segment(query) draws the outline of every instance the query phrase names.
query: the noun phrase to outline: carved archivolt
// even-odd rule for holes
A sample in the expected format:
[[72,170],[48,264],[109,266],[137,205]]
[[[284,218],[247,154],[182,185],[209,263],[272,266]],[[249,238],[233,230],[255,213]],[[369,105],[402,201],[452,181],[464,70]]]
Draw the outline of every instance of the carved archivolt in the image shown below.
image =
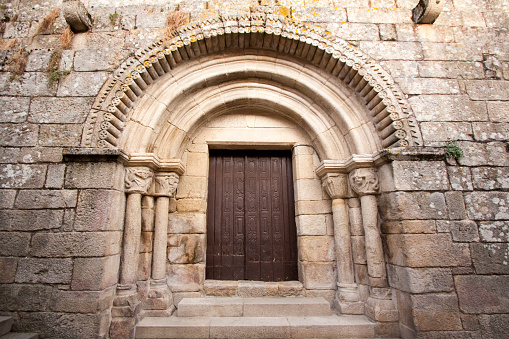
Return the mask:
[[322,29],[291,21],[282,16],[262,13],[254,13],[240,16],[217,17],[183,26],[168,36],[138,51],[124,62],[105,83],[89,114],[82,139],[82,147],[117,147],[126,122],[138,99],[143,95],[145,90],[160,77],[176,68],[184,61],[231,49],[265,49],[304,60],[329,73],[358,93],[371,114],[371,118],[384,147],[415,146],[422,146],[422,139],[409,104],[389,74],[372,59],[340,38],[334,36]]

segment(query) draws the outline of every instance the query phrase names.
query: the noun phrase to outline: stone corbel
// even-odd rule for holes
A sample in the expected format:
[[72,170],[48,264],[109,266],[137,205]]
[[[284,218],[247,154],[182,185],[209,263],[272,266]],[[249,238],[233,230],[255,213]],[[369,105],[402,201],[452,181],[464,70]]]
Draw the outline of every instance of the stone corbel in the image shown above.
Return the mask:
[[446,0],[420,0],[416,7],[412,11],[412,20],[417,24],[430,24],[434,23],[442,11],[445,1]]
[[92,26],[93,20],[91,16],[81,1],[74,1],[64,0],[62,7],[63,14],[66,21],[69,25],[74,33],[87,32]]

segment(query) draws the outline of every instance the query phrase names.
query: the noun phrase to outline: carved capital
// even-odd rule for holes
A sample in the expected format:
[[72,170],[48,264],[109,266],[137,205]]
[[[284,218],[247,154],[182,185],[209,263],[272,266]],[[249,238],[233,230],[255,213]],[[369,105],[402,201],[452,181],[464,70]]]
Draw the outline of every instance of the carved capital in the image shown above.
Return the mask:
[[136,193],[147,194],[148,190],[149,190],[152,183],[153,173],[151,169],[144,167],[126,167],[125,181],[125,188],[127,193]]
[[355,170],[350,173],[349,177],[350,185],[353,191],[359,195],[368,195],[377,194],[379,189],[379,184],[378,175],[375,168],[361,168]]
[[332,199],[343,199],[347,197],[348,187],[348,180],[346,174],[336,173],[327,173],[322,179],[322,187]]
[[166,172],[162,173],[157,173],[155,176],[155,187],[154,196],[165,196],[169,197],[173,195],[177,187],[179,181],[179,177],[177,173],[173,172]]
[[420,0],[416,7],[412,11],[412,19],[414,23],[421,24],[432,24],[438,17],[442,11],[445,1],[446,0]]

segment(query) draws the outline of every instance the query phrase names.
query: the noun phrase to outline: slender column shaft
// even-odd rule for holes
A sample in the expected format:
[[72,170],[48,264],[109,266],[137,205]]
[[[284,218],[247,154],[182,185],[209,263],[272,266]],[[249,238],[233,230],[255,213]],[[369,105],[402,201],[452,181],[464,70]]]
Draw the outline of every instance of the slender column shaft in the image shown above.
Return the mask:
[[126,210],[123,244],[123,251],[121,271],[120,280],[120,284],[136,284],[139,250],[141,231],[141,199],[142,195],[139,193],[131,193],[127,195]]
[[334,226],[334,235],[336,254],[336,258],[338,273],[338,283],[343,284],[354,284],[354,276],[351,245],[348,213],[346,208],[344,199],[334,199],[332,202],[332,207]]
[[166,257],[168,224],[169,204],[169,197],[161,196],[157,197],[155,211],[155,221],[154,236],[153,253],[152,274],[152,278],[157,280],[166,278]]
[[372,287],[386,287],[386,279],[385,260],[384,260],[382,243],[380,233],[378,229],[377,220],[378,213],[376,197],[373,195],[365,195],[360,197],[363,223],[365,235],[366,251],[366,255],[368,266],[368,272]]

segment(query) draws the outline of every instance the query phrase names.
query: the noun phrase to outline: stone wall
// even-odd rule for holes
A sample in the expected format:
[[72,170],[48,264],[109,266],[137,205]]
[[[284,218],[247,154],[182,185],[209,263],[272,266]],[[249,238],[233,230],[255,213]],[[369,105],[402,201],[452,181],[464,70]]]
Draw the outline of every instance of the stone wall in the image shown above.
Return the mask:
[[[409,155],[394,155],[393,162],[380,168],[382,187],[379,203],[389,281],[397,300],[401,334],[404,338],[420,337],[501,338],[509,331],[509,236],[508,190],[509,186],[509,2],[505,0],[447,0],[437,21],[431,25],[415,25],[410,16],[418,0],[295,1],[263,1],[274,11],[324,28],[371,56],[387,70],[407,96],[423,137],[424,149]],[[14,316],[16,331],[38,331],[42,338],[103,338],[108,336],[114,294],[119,272],[125,199],[123,184],[123,165],[118,162],[119,154],[114,152],[92,157],[71,155],[65,148],[80,146],[84,123],[95,99],[108,76],[130,55],[165,34],[167,15],[177,9],[189,12],[192,21],[211,15],[247,12],[260,1],[142,1],[84,0],[84,4],[94,20],[91,31],[74,35],[70,48],[62,49],[60,38],[67,25],[61,14],[46,30],[38,32],[39,25],[51,10],[63,6],[60,0],[6,0],[0,6],[2,35],[0,57],[0,265],[0,313]],[[356,249],[363,246],[362,231],[351,229],[357,282],[365,280],[365,259]],[[464,153],[460,160],[446,159],[442,147],[454,140]],[[22,48],[29,52],[25,70],[20,76],[13,73],[16,56]],[[140,268],[140,280],[148,280],[150,264]],[[145,224],[142,239],[149,240],[151,229]],[[150,246],[141,247],[142,257],[150,257]],[[184,196],[184,186],[179,186],[177,197]],[[59,58],[57,73],[51,66]]]

